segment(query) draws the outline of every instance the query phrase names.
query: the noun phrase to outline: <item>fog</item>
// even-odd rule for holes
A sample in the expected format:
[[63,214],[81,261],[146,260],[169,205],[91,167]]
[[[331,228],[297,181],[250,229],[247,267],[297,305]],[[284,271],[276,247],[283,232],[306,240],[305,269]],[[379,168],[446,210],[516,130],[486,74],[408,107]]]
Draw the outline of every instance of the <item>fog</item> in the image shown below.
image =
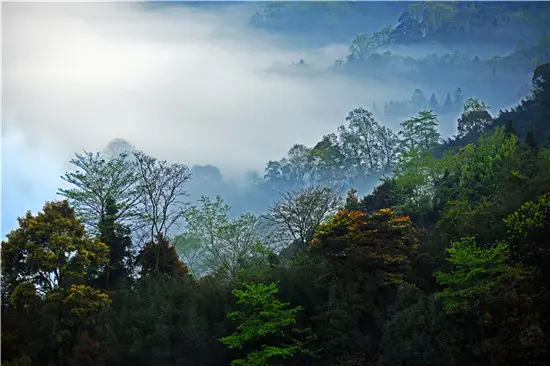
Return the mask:
[[[14,228],[18,217],[28,209],[37,212],[47,200],[57,199],[56,190],[63,185],[60,175],[70,169],[69,160],[75,152],[102,150],[112,139],[122,138],[155,157],[189,165],[211,165],[222,174],[216,179],[243,183],[247,172],[252,170],[262,172],[268,160],[279,160],[295,142],[313,146],[324,134],[335,132],[350,110],[359,106],[384,105],[385,101],[407,99],[418,85],[416,81],[380,76],[358,78],[327,70],[335,60],[347,54],[348,44],[337,42],[297,47],[295,39],[251,28],[247,24],[260,4],[213,7],[167,7],[134,3],[4,3],[3,8],[3,80],[2,235]],[[306,60],[317,73],[297,75],[280,71],[302,59]],[[448,85],[427,85],[434,90],[445,94]],[[399,119],[385,119],[390,128],[398,129]],[[221,183],[225,190],[236,189],[235,183]],[[193,196],[201,194],[201,184],[195,184]],[[429,53],[425,48],[414,52]]]

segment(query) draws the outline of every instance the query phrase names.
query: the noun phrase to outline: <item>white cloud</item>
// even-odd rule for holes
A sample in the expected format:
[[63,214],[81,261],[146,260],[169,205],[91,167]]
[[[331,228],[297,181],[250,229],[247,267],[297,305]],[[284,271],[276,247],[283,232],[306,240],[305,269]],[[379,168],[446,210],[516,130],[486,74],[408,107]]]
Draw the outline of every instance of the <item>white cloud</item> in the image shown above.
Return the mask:
[[4,4],[4,115],[8,130],[15,126],[26,135],[53,142],[63,155],[82,148],[100,149],[112,138],[123,137],[151,153],[193,164],[209,162],[227,168],[260,168],[267,159],[279,157],[294,142],[312,142],[341,122],[350,108],[361,102],[370,104],[373,93],[350,81],[329,76],[314,78],[285,77],[264,72],[275,62],[292,63],[299,55],[285,50],[278,39],[245,31],[230,22],[232,17],[198,12],[184,9],[161,11],[144,10],[140,4]]
[[[74,152],[83,150],[100,151],[112,138],[123,137],[139,148],[159,158],[178,161],[189,165],[210,163],[220,167],[225,175],[241,174],[250,169],[262,169],[267,160],[281,158],[293,143],[312,144],[324,134],[334,132],[351,108],[379,103],[397,95],[386,85],[360,83],[334,75],[304,77],[280,75],[266,72],[274,63],[289,64],[306,55],[319,64],[329,64],[344,47],[334,46],[319,50],[290,51],[282,39],[243,28],[250,15],[245,10],[208,13],[182,7],[152,10],[139,3],[47,3],[3,3],[3,140],[20,132],[25,141],[3,159],[15,159],[33,147],[49,160],[40,164],[64,165]],[[403,95],[410,95],[410,88],[402,87]],[[24,179],[46,179],[33,174]],[[50,178],[59,182],[57,170]]]

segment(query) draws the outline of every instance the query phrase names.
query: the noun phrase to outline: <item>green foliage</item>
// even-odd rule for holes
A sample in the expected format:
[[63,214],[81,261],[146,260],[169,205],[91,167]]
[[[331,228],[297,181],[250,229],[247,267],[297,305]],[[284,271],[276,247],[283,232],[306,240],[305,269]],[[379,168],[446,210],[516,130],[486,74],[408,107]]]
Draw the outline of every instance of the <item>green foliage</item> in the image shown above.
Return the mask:
[[476,98],[468,98],[464,104],[464,110],[458,122],[458,136],[463,137],[470,133],[473,133],[477,135],[481,134],[489,125],[492,121],[492,117],[488,112],[489,106],[482,101]]
[[398,217],[395,212],[389,209],[382,209],[370,215],[359,211],[341,211],[319,227],[310,248],[311,255],[319,260],[323,270],[316,282],[323,290],[323,296],[318,300],[319,313],[316,318],[320,323],[318,329],[322,348],[320,356],[324,359],[339,364],[350,357],[363,362],[374,357],[381,334],[383,325],[387,319],[388,311],[398,287],[406,281],[411,272],[410,258],[417,244],[416,231],[407,217]]
[[[550,286],[550,266],[548,265],[550,257],[550,239],[548,235],[550,228],[550,195],[544,194],[535,202],[530,201],[523,204],[519,209],[514,212],[504,220],[506,226],[513,257],[516,260],[526,265],[534,267],[536,276],[541,286]],[[546,297],[550,296],[546,290]]]
[[112,302],[107,295],[87,285],[73,285],[67,292],[63,301],[63,308],[67,308],[67,314],[62,319],[63,324],[70,327],[76,326],[80,327],[84,326],[91,327],[95,326],[95,320],[102,310]]
[[429,151],[438,144],[440,136],[438,130],[439,123],[437,115],[432,111],[424,110],[419,112],[418,116],[411,118],[401,123],[402,129],[399,133],[406,149],[420,148],[426,151]]
[[[295,144],[281,161],[269,162],[264,179],[255,179],[256,194],[284,193],[268,215],[279,220],[277,230],[261,217],[246,213],[231,219],[229,206],[218,196],[214,201],[203,196],[198,205],[184,211],[185,184],[190,176],[185,164],[170,164],[137,151],[129,161],[118,155],[105,160],[98,155],[78,155],[74,162],[82,171],[65,175],[76,188],[64,192],[76,207],[76,213],[67,201],[47,203],[38,215],[26,214],[2,244],[1,292],[2,330],[2,362],[9,365],[240,365],[501,365],[546,365],[550,351],[550,241],[550,151],[548,147],[548,64],[542,64],[533,73],[533,94],[512,111],[503,111],[493,120],[483,102],[473,98],[466,100],[458,137],[438,143],[437,116],[428,110],[402,124],[403,150],[395,134],[379,124],[368,110],[355,108],[337,134],[326,135],[313,147]],[[372,44],[428,38],[462,24],[466,35],[489,27],[475,23],[493,17],[482,14],[486,5],[426,4],[413,4],[394,30],[388,28],[369,37]],[[394,174],[361,200],[355,189],[349,189],[344,210],[340,210],[342,192],[334,186],[369,188],[369,179],[390,172]],[[170,243],[162,233],[176,229],[183,217],[189,225]],[[423,108],[429,102],[418,88],[408,104]],[[149,240],[133,260],[130,237]],[[273,246],[283,230],[292,238],[281,252]],[[85,220],[97,238],[90,237],[76,214]],[[471,10],[472,24],[455,18]],[[453,106],[463,105],[460,87],[455,94]],[[505,21],[495,18],[495,27],[502,27]],[[269,8],[276,12],[285,7],[276,4]],[[372,54],[363,63],[376,59]]]
[[251,365],[258,366],[278,363],[280,359],[288,359],[299,353],[306,352],[302,343],[292,337],[291,332],[296,323],[296,313],[304,308],[300,306],[288,309],[289,303],[281,302],[275,297],[279,290],[276,283],[266,284],[243,283],[243,289],[236,289],[232,291],[237,300],[237,304],[243,305],[244,310],[229,313],[228,318],[239,322],[237,332],[219,340],[232,349],[241,349],[250,342],[262,341],[270,336],[276,336],[277,340],[276,344],[262,344],[260,349],[248,353],[245,359],[232,360],[231,365]]
[[97,328],[99,333],[97,338],[101,343],[104,356],[107,365],[125,366],[130,364],[139,366],[154,365],[188,364],[201,366],[214,365],[229,365],[228,349],[216,339],[230,330],[225,314],[230,304],[230,294],[228,289],[215,280],[205,279],[196,282],[185,276],[168,277],[164,276],[155,276],[142,279],[133,287],[121,288],[113,297],[113,302],[110,311],[103,313]]
[[424,294],[417,288],[411,285],[403,285],[399,290],[393,310],[395,312],[391,318],[385,325],[381,345],[381,352],[378,364],[382,366],[389,365],[403,365],[413,366],[436,365],[458,365],[464,356],[460,350],[460,336],[451,319],[446,315],[440,302],[436,300],[432,296]]
[[355,108],[346,118],[347,126],[342,125],[338,129],[342,146],[342,151],[349,161],[349,165],[370,174],[391,169],[394,165],[399,152],[399,146],[396,144],[397,138],[390,129],[382,126],[375,120],[373,114],[369,111],[362,108]]
[[318,253],[324,260],[331,262],[338,267],[344,262],[350,261],[350,264],[368,267],[370,273],[379,275],[380,285],[388,285],[392,286],[400,283],[405,280],[409,262],[408,256],[417,246],[416,231],[408,217],[398,217],[395,212],[390,209],[382,209],[369,215],[359,211],[341,211],[327,222],[320,225],[311,244],[311,250]]
[[75,208],[79,216],[93,232],[97,231],[97,226],[107,213],[108,199],[113,200],[118,209],[114,221],[124,221],[135,217],[136,213],[135,208],[137,201],[135,194],[135,185],[137,178],[131,162],[125,153],[112,158],[106,158],[98,153],[83,152],[85,154],[75,154],[75,158],[70,161],[78,170],[66,174],[61,178],[74,186],[74,188],[64,189],[59,189],[59,194],[67,198]]
[[[89,271],[107,264],[109,248],[99,240],[88,237],[83,224],[76,219],[74,210],[67,201],[46,203],[42,211],[35,216],[28,212],[25,217],[19,219],[19,227],[8,234],[7,241],[2,243],[2,261],[3,293],[10,294],[11,304],[3,308],[3,316],[7,315],[14,323],[8,322],[9,326],[16,328],[9,331],[19,344],[18,349],[19,356],[24,356],[33,361],[37,361],[44,357],[45,363],[52,360],[52,354],[56,354],[58,359],[62,359],[72,347],[80,330],[93,329],[98,316],[110,303],[109,296],[83,283]],[[35,333],[42,335],[47,334],[53,339],[49,342],[36,344],[32,340]]]
[[420,147],[414,146],[402,154],[400,161],[394,171],[394,175],[393,182],[395,187],[392,193],[392,198],[395,202],[394,207],[400,212],[407,215],[411,215],[419,219],[420,224],[424,225],[424,216],[433,209],[436,191],[436,185],[438,174],[438,161],[434,158],[432,154]]
[[70,207],[67,201],[60,202],[47,202],[42,212],[35,216],[28,212],[25,217],[19,219],[19,227],[7,235],[7,241],[2,243],[2,269],[4,278],[8,285],[15,286],[26,283],[34,284],[42,294],[60,288],[69,288],[71,284],[84,278],[91,265],[103,265],[107,264],[108,247],[98,240],[88,237],[83,225],[76,219],[74,210]]
[[[266,253],[264,244],[265,236],[259,231],[259,219],[253,214],[244,214],[233,220],[229,219],[230,207],[224,203],[223,199],[218,195],[214,201],[204,195],[199,201],[200,206],[192,206],[185,213],[185,218],[187,222],[187,230],[184,237],[179,237],[176,242],[180,243],[179,249],[184,257],[192,258],[195,263],[193,264],[199,275],[218,271],[222,272],[231,279],[236,278],[241,270],[255,262],[264,260]],[[193,240],[187,246],[183,240]]]
[[453,265],[450,271],[436,273],[437,280],[446,287],[435,296],[442,300],[447,312],[455,315],[463,327],[465,335],[470,343],[477,363],[498,364],[509,362],[537,365],[543,365],[548,344],[545,340],[544,324],[540,320],[540,314],[537,310],[537,301],[528,290],[533,271],[520,264],[510,263],[510,253],[508,243],[498,243],[485,249],[478,247],[473,237],[466,237],[450,245],[448,261]]
[[478,247],[473,237],[464,237],[460,241],[452,243],[448,250],[449,260],[453,267],[451,272],[440,272],[436,274],[437,281],[445,286],[444,290],[437,294],[437,298],[442,299],[446,310],[451,313],[462,311],[466,312],[475,307],[482,299],[495,297],[495,291],[501,291],[500,286],[504,286],[512,281],[520,281],[526,278],[528,272],[520,267],[510,265],[506,263],[509,257],[509,246],[504,243],[498,243],[491,247],[486,249]]

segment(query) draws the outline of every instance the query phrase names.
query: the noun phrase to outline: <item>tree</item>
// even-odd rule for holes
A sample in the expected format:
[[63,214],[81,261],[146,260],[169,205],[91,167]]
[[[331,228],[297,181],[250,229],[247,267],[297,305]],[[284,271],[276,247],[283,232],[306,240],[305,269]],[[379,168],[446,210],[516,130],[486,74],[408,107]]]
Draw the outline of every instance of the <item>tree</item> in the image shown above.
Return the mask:
[[266,173],[264,177],[265,182],[272,191],[279,192],[285,189],[303,187],[313,183],[318,179],[314,167],[314,158],[310,149],[303,145],[299,144],[295,144],[288,152],[287,157],[277,161],[269,161],[266,168]]
[[197,278],[208,272],[207,266],[204,262],[204,250],[202,247],[200,239],[188,233],[183,233],[175,237],[173,241],[176,249],[180,257],[180,259],[187,267],[192,275]]
[[455,91],[454,96],[453,104],[458,106],[463,105],[463,97],[462,90],[459,86]]
[[74,353],[68,360],[68,366],[97,366],[104,365],[104,361],[101,354],[99,342],[94,340],[90,338],[88,332],[83,332],[80,336],[77,344],[74,349]]
[[545,194],[540,196],[536,202],[531,201],[523,203],[520,208],[510,215],[504,220],[507,230],[509,238],[512,258],[536,270],[535,275],[539,277],[546,286],[550,285],[550,266],[548,265],[550,258],[550,250],[547,232],[550,227],[550,194]]
[[306,247],[308,242],[312,239],[315,228],[328,216],[336,212],[341,204],[341,196],[339,191],[328,187],[313,186],[308,188],[283,193],[277,202],[268,209],[267,219],[275,229],[281,236],[286,243],[297,242],[302,248]]
[[[363,197],[360,203],[360,211],[370,212],[379,210],[383,208],[394,207],[396,202],[394,200],[394,192],[396,184],[394,178],[383,178],[382,183],[375,187],[371,193]],[[354,209],[348,208],[346,208],[352,210]]]
[[237,359],[232,361],[230,365],[260,366],[272,364],[280,364],[281,359],[287,360],[298,354],[307,352],[304,344],[293,336],[293,327],[297,324],[296,315],[303,308],[299,306],[289,309],[289,303],[282,302],[275,297],[278,292],[277,283],[265,284],[243,283],[243,289],[236,289],[232,291],[237,299],[237,303],[243,306],[245,310],[228,313],[228,318],[239,322],[236,332],[219,340],[231,349],[241,349],[248,344],[275,337],[276,341],[261,345],[260,349],[249,352],[245,359]]
[[[451,247],[447,249],[448,261],[454,266],[450,272],[437,272],[436,277],[438,282],[446,287],[436,296],[442,299],[446,310],[451,313],[455,312],[466,311],[478,305],[481,299],[488,299],[495,296],[495,291],[499,290],[495,285],[495,280],[499,280],[500,285],[504,285],[508,280],[521,280],[527,275],[526,271],[518,267],[512,267],[506,263],[509,257],[509,246],[505,243],[499,243],[487,249],[483,249],[477,246],[474,237],[465,237],[460,240],[452,243]],[[478,314],[480,318],[484,314]]]
[[417,224],[424,226],[426,217],[434,207],[434,201],[436,190],[435,182],[438,175],[437,162],[431,153],[428,152],[421,147],[416,146],[411,148],[401,155],[401,159],[394,171],[393,181],[394,185],[391,196],[394,202],[394,208],[398,210],[401,214],[411,215]]
[[490,109],[490,107],[483,101],[477,98],[470,97],[464,102],[463,111],[465,113],[475,111],[484,111]]
[[345,204],[345,209],[348,210],[352,211],[356,211],[360,210],[360,205],[359,200],[357,196],[357,192],[358,191],[353,188],[352,188],[348,190],[346,199]]
[[240,270],[244,268],[252,261],[258,260],[264,256],[263,243],[266,239],[259,229],[259,219],[251,214],[244,214],[234,220],[229,219],[230,207],[224,203],[221,197],[217,196],[215,201],[211,201],[208,197],[204,196],[199,201],[200,207],[193,206],[186,210],[185,217],[187,224],[186,237],[199,241],[198,249],[180,247],[181,253],[187,250],[198,251],[194,254],[188,252],[182,254],[184,257],[194,255],[198,261],[194,266],[206,269],[210,272],[221,272],[231,279],[237,278]]
[[376,46],[377,47],[379,47],[384,46],[392,42],[391,36],[394,30],[393,26],[389,25],[385,25],[380,31],[374,33],[371,38]]
[[136,172],[138,179],[136,190],[138,197],[138,203],[137,210],[141,224],[140,228],[147,237],[153,242],[158,235],[168,235],[172,227],[179,225],[184,213],[184,207],[185,203],[182,200],[187,194],[185,187],[187,182],[191,177],[191,173],[186,165],[177,163],[169,163],[165,161],[161,161],[142,152],[134,153]]
[[398,161],[399,157],[401,153],[401,148],[399,138],[392,130],[385,126],[381,126],[378,130],[378,135],[380,151],[383,170],[382,168],[383,173],[388,173],[392,172],[396,165]]
[[[77,220],[74,210],[66,200],[61,202],[47,202],[42,211],[35,216],[28,212],[24,218],[19,218],[19,227],[8,234],[6,242],[2,242],[2,267],[3,291],[7,290],[10,294],[10,301],[15,313],[24,314],[30,310],[39,317],[26,315],[20,327],[35,327],[31,334],[19,333],[20,351],[22,355],[46,362],[43,358],[55,355],[56,360],[62,360],[75,342],[78,331],[92,330],[99,314],[110,302],[107,295],[83,283],[89,270],[106,265],[108,261],[108,247],[97,239],[89,238],[83,224]],[[38,345],[32,341],[33,333],[42,334],[46,333],[51,338],[50,342]]]
[[47,202],[42,211],[34,217],[29,211],[24,218],[19,218],[19,227],[7,235],[7,241],[2,243],[2,266],[4,279],[8,286],[14,289],[18,286],[27,284],[32,285],[39,294],[44,295],[56,289],[68,289],[71,285],[84,278],[91,265],[106,265],[109,248],[97,239],[88,237],[84,227],[76,218],[74,210],[66,200],[59,202]]
[[410,103],[418,110],[422,110],[426,108],[427,106],[427,101],[425,96],[422,90],[418,89],[415,89],[412,95]]
[[67,198],[75,208],[79,217],[87,226],[92,233],[98,233],[98,225],[104,218],[106,214],[108,197],[114,201],[118,209],[115,221],[126,222],[135,218],[136,214],[135,210],[137,202],[137,197],[135,193],[137,178],[131,162],[127,158],[126,152],[110,158],[105,158],[99,153],[84,152],[84,154],[75,154],[75,158],[70,161],[78,170],[67,173],[60,178],[76,187],[67,189],[59,189],[59,194]]
[[316,181],[329,186],[333,186],[345,182],[347,177],[346,174],[346,158],[339,143],[335,134],[330,134],[325,136],[311,149],[310,153],[315,171]]
[[170,277],[188,274],[188,270],[184,264],[180,262],[175,248],[162,234],[158,234],[156,240],[145,245],[138,255],[136,261],[141,265],[141,277],[164,275]]
[[[541,331],[537,314],[532,311],[533,297],[526,291],[531,274],[529,269],[519,264],[509,263],[510,254],[509,245],[504,242],[497,242],[493,246],[482,248],[477,245],[474,237],[464,237],[457,242],[453,242],[447,251],[452,268],[446,272],[437,272],[436,277],[437,281],[444,286],[443,290],[437,293],[436,297],[442,300],[446,311],[456,316],[461,322],[469,344],[473,344],[474,356],[483,357],[477,361],[492,364],[502,364],[510,362],[523,364],[544,365],[544,352],[545,336]],[[530,333],[529,338],[521,336],[526,332]]]
[[445,110],[450,111],[453,105],[450,94],[451,93],[447,93],[446,98],[444,105]]
[[476,98],[468,98],[464,104],[464,111],[458,121],[458,136],[463,137],[472,131],[478,134],[484,131],[486,128],[493,120],[491,116],[488,112],[489,106],[482,101]]
[[411,269],[411,257],[417,245],[417,233],[408,217],[398,217],[394,211],[389,209],[382,209],[370,215],[364,212],[342,210],[318,227],[310,247],[310,253],[323,269],[321,276],[317,279],[316,285],[324,289],[324,297],[319,300],[320,337],[323,345],[322,359],[339,359],[343,356],[357,358],[363,363],[372,358],[377,350],[383,326],[388,317],[388,310],[399,286],[405,282]]
[[131,250],[132,244],[130,235],[131,235],[130,229],[126,226],[121,224],[116,221],[118,209],[114,200],[108,197],[106,201],[106,210],[105,215],[98,226],[100,240],[109,247],[109,262],[101,275],[102,279],[102,284],[105,288],[109,288],[114,285],[120,280],[129,277],[131,273],[132,263],[132,255]]
[[381,345],[381,352],[378,361],[381,366],[398,365],[423,366],[428,364],[454,366],[464,361],[464,354],[460,349],[460,331],[442,309],[441,301],[437,300],[430,294],[423,294],[415,285],[405,284],[398,289],[396,302],[392,307],[393,314],[390,319],[385,325]]
[[401,123],[402,129],[399,133],[401,137],[405,147],[409,149],[415,147],[421,148],[426,151],[430,151],[439,141],[440,136],[438,130],[439,121],[437,115],[431,111],[424,110],[419,113],[417,117],[411,118]]
[[350,46],[349,51],[351,57],[360,62],[365,61],[368,55],[374,50],[375,46],[371,38],[368,34],[364,33],[365,34],[358,34],[353,40]]
[[379,148],[380,148],[379,135],[380,126],[373,116],[371,112],[362,108],[355,108],[346,118],[348,126],[339,126],[338,131],[339,131],[342,148],[344,153],[352,163],[357,170],[370,173],[379,171],[380,167],[380,163]]
[[294,186],[298,187],[310,184],[315,181],[316,178],[313,171],[311,161],[311,150],[304,145],[296,144],[288,151],[288,161],[290,170],[289,173],[289,182]]

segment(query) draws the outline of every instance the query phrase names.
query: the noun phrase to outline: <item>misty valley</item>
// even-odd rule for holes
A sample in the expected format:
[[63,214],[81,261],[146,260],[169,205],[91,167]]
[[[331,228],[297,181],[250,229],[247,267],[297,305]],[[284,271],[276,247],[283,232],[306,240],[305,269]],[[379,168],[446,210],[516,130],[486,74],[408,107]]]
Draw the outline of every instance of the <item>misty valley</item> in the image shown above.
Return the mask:
[[364,366],[547,365],[550,353],[550,3],[541,1],[433,2],[320,1],[300,2],[212,1],[152,2],[126,3],[2,3],[3,41],[3,82],[1,300],[1,362],[9,366],[38,365],[98,366],[155,365],[223,366],[304,365]]

